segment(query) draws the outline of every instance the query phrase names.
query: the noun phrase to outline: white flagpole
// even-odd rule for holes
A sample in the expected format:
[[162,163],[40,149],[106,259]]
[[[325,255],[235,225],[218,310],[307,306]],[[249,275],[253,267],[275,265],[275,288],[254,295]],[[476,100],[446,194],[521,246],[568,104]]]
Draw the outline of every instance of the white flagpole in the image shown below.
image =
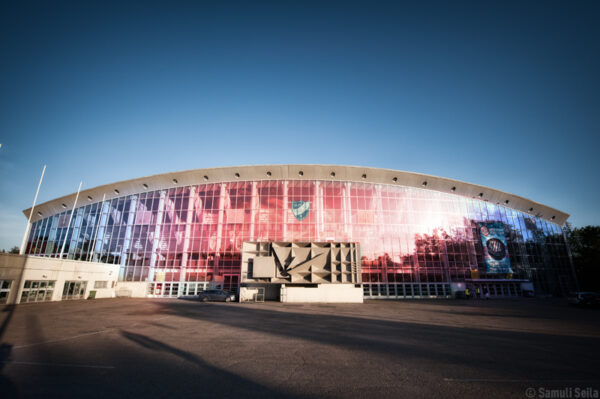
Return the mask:
[[29,215],[27,224],[23,238],[19,254],[23,255],[25,251],[26,243],[28,235],[30,230],[31,224],[31,219],[34,212],[35,205],[38,197],[39,191],[41,186],[45,171],[46,167],[46,165],[44,165],[38,186],[34,198],[32,207]]
[[66,243],[66,242],[70,228],[70,226],[77,203],[80,191],[82,185],[82,181],[81,181],[77,192],[75,200],[69,220],[65,236],[61,250],[60,255],[60,259],[62,259],[64,250]]
[[95,234],[94,233],[93,245],[87,259],[85,260],[89,261],[93,261],[93,256],[95,251],[95,247],[97,242],[97,237],[103,213],[103,209],[106,195],[104,192],[102,201],[99,212],[99,215],[97,219],[97,224]]

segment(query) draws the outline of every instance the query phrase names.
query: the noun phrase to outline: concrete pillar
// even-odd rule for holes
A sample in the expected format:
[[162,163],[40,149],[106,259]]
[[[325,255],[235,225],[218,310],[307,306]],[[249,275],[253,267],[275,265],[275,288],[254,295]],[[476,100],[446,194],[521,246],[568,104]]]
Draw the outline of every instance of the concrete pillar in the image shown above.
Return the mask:
[[131,246],[131,237],[133,225],[135,218],[135,213],[137,205],[137,195],[133,195],[131,198],[130,203],[127,223],[125,237],[121,254],[121,258],[120,267],[121,268],[120,275],[124,269],[127,264],[127,255],[129,250]]
[[44,232],[46,228],[46,226],[50,218],[45,218],[37,223],[38,226],[36,234],[37,239],[35,241],[35,245],[32,246],[31,253],[34,254],[39,254],[40,251],[43,244],[43,240]]
[[[186,272],[186,267],[188,266],[189,250],[191,238],[191,225],[193,220],[194,206],[194,201],[196,193],[196,186],[190,187],[189,199],[188,203],[185,230],[183,240],[183,250],[181,268],[181,275],[184,276]],[[180,280],[184,281],[185,277],[181,277]]]
[[343,187],[343,205],[344,225],[345,231],[347,235],[347,240],[353,241],[351,210],[351,183],[345,183]]
[[46,256],[51,256],[54,249],[56,245],[56,236],[59,217],[58,215],[54,215],[52,218],[52,223],[51,228],[49,234],[48,241],[46,247]]
[[449,270],[449,263],[447,250],[446,241],[445,239],[440,239],[442,245],[443,255],[443,262],[446,282],[450,282],[451,280]]
[[289,182],[286,180],[283,185],[283,216],[282,221],[283,219],[283,241],[291,241],[287,234],[288,220],[288,216],[291,211],[291,203],[289,202],[288,191]]
[[103,203],[100,210],[99,223],[100,223],[92,255],[92,262],[99,262],[102,252],[104,241],[104,235],[108,218],[108,211],[110,208],[110,200]]
[[76,208],[73,212],[77,213],[76,214],[72,221],[73,225],[71,229],[71,237],[68,248],[66,256],[67,259],[73,259],[74,257],[75,251],[80,234],[81,227],[82,221],[82,215],[84,210],[83,206],[79,208]]
[[258,209],[258,197],[257,182],[252,182],[251,207],[251,215],[250,234],[249,241],[258,241],[255,232],[255,226]]
[[318,186],[318,196],[319,200],[318,203],[319,215],[320,215],[318,227],[318,233],[319,240],[323,240],[324,230],[325,232],[324,225],[324,188],[322,183],[321,182],[317,182]]
[[322,186],[320,181],[314,182],[315,188],[314,192],[315,192],[314,196],[313,211],[316,212],[315,229],[315,237],[311,239],[317,241],[321,241],[322,233],[324,229],[323,216],[323,209]]
[[219,207],[218,217],[217,234],[215,253],[213,266],[214,274],[218,273],[218,266],[220,257],[220,253],[222,237],[222,230],[224,218],[226,194],[226,184],[220,184]]
[[149,276],[148,278],[150,282],[154,281],[154,277],[157,257],[157,251],[160,240],[161,227],[163,222],[163,217],[167,190],[162,190],[160,193],[159,206],[157,212],[157,216],[154,234],[150,265]]
[[[381,186],[375,186],[375,191],[376,195],[375,196],[376,216],[374,222],[377,226],[381,225],[384,219],[383,208],[383,202],[381,190]],[[385,263],[381,267],[380,271],[382,275],[382,282],[388,283],[387,274],[387,259],[383,258]],[[381,249],[383,248],[383,244],[380,240],[382,238],[378,236],[378,253],[382,256]]]

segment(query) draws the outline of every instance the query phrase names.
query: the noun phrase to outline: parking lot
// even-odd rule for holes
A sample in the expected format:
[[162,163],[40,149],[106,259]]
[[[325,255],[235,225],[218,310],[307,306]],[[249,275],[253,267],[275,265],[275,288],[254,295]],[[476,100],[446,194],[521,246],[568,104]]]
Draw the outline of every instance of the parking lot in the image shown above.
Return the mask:
[[348,397],[393,398],[470,397],[515,398],[538,397],[545,389],[578,388],[600,390],[600,310],[572,308],[559,299],[369,301],[363,304],[202,303],[190,300],[111,299],[31,304],[3,308],[0,314],[0,397],[201,397]]

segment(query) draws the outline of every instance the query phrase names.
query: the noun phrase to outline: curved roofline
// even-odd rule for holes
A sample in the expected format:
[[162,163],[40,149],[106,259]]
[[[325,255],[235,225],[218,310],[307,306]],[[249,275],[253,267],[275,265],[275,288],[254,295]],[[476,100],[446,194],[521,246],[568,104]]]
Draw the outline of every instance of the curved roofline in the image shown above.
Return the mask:
[[[189,170],[159,174],[111,183],[80,191],[78,206],[101,201],[104,194],[109,199],[150,191],[194,185],[228,182],[266,180],[312,180],[362,182],[419,188],[467,197],[502,205],[560,225],[567,221],[569,214],[543,204],[509,193],[484,186],[447,178],[413,172],[357,166],[310,164],[264,165],[234,166]],[[75,200],[76,192],[68,195],[36,205],[32,221],[36,221],[71,208]],[[31,207],[22,212],[28,217]]]

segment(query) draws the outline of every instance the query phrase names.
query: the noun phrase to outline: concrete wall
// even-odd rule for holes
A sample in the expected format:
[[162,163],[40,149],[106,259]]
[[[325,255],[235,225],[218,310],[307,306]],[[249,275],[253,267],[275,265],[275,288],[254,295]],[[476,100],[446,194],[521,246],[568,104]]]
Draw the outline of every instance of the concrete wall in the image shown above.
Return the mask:
[[241,286],[240,289],[239,296],[240,302],[248,301],[253,300],[253,296],[258,293],[257,288],[262,288],[264,296],[263,299],[269,301],[280,301],[280,295],[281,293],[280,284],[273,284],[267,283],[263,284],[257,283],[253,283],[246,286]]
[[[54,281],[55,283],[51,301],[62,301],[63,289],[66,281],[88,282],[83,297],[87,298],[91,291],[96,291],[96,298],[127,297],[147,298],[148,282],[117,282],[119,265],[115,265],[22,255],[0,254],[0,279],[13,280],[7,303],[11,304],[20,303],[24,282],[28,280],[43,281]],[[283,302],[314,302],[363,303],[363,291],[361,286],[357,287],[353,284],[319,284],[315,287],[302,287],[286,285],[268,284],[265,287],[265,299],[279,299]],[[95,281],[107,281],[107,288],[94,288]]]
[[332,303],[363,303],[363,291],[362,287],[356,287],[352,284],[320,284],[316,287],[298,287],[287,285],[282,285],[280,298],[281,302],[309,302]]
[[12,304],[16,303],[19,284],[22,276],[23,268],[25,261],[25,256],[12,254],[0,253],[0,279],[13,281],[7,304]]
[[[259,287],[240,287],[239,296],[238,300],[240,301],[238,302],[251,302],[257,300],[256,296],[258,295],[259,291]],[[264,294],[262,299],[264,300]]]
[[147,297],[148,291],[148,282],[130,282],[118,281],[114,290],[117,297],[122,297],[143,298]]
[[[28,280],[55,281],[55,286],[51,301],[61,301],[65,281],[87,281],[84,299],[89,296],[90,291],[96,291],[96,298],[106,298],[115,297],[114,288],[118,275],[119,265],[115,265],[71,260],[7,254],[0,254],[0,278],[13,280],[8,303],[20,303],[24,282]],[[107,288],[94,288],[95,281],[107,281]]]

